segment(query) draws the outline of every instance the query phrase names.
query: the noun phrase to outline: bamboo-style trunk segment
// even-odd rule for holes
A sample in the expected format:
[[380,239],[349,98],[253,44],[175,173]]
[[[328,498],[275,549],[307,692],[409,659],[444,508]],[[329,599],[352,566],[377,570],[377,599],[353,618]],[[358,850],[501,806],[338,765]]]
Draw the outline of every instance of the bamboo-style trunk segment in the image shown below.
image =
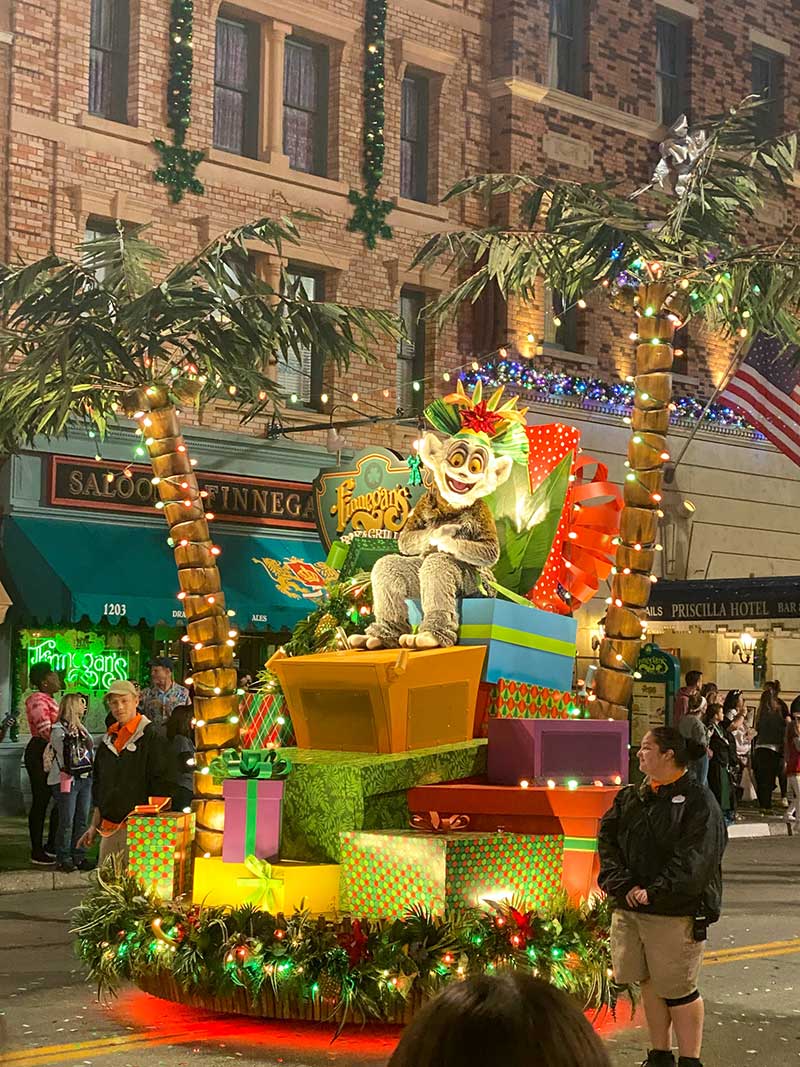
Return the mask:
[[235,631],[231,628],[220,580],[216,550],[209,533],[205,505],[181,431],[178,414],[163,389],[138,390],[126,398],[126,404],[142,430],[173,545],[193,669],[196,758],[193,807],[197,822],[195,847],[198,854],[221,855],[224,818],[222,791],[202,769],[224,748],[239,748],[237,678],[233,654]]
[[669,458],[666,445],[672,395],[672,376],[674,319],[670,319],[667,305],[672,287],[665,282],[656,281],[640,286],[638,332],[640,341],[636,354],[635,396],[631,422],[632,432],[628,447],[629,470],[624,488],[624,505],[621,517],[620,535],[611,587],[611,601],[606,615],[605,632],[599,651],[600,666],[596,676],[596,700],[590,705],[593,717],[626,719],[633,689],[633,675],[641,645],[652,583],[651,579],[656,548],[664,462]]

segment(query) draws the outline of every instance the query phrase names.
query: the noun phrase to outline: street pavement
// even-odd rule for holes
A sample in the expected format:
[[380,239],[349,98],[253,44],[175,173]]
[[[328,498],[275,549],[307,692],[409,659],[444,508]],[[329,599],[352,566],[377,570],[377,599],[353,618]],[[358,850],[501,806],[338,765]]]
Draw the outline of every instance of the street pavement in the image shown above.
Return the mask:
[[[71,950],[69,910],[79,902],[81,889],[65,889],[0,895],[0,1063],[5,1067],[60,1067],[63,1063],[106,1067],[219,1067],[233,1063],[251,1067],[296,1067],[385,1065],[398,1038],[397,1028],[352,1029],[332,1045],[332,1029],[209,1015],[157,1000],[130,988],[112,1002],[99,1004]],[[798,933],[798,887],[800,883],[800,838],[773,837],[731,842],[726,858],[725,918],[712,929],[702,982],[707,1008],[705,1067],[800,1064],[800,937]],[[615,1067],[630,1067],[641,1062],[645,1038],[639,1023],[624,1009],[614,1027],[603,1026]]]

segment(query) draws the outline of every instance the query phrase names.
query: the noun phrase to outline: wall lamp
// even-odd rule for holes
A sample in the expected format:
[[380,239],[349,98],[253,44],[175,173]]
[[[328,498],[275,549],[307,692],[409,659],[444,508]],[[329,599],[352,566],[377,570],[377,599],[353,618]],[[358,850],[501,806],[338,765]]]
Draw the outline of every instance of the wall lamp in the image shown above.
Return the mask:
[[733,643],[732,648],[732,655],[737,656],[742,664],[746,664],[750,662],[756,645],[756,637],[748,632],[742,632],[738,641]]

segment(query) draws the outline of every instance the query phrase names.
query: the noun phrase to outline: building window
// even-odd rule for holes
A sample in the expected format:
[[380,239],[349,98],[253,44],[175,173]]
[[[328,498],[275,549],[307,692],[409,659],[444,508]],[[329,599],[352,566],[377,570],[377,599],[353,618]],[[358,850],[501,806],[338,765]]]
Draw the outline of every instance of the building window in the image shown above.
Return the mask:
[[583,6],[582,0],[550,0],[549,47],[549,60],[548,83],[552,87],[576,95],[584,95]]
[[127,122],[130,23],[128,0],[91,0],[89,83],[89,113],[117,122]]
[[[117,221],[97,216],[88,216],[83,239],[85,244],[118,236]],[[94,268],[93,274],[101,286],[105,283],[108,271],[104,265]],[[84,258],[88,259],[91,254],[85,249]]]
[[752,93],[762,98],[765,102],[755,115],[759,139],[767,139],[778,135],[783,119],[783,101],[782,84],[783,64],[781,56],[763,49],[754,49],[752,56]]
[[673,362],[672,369],[674,373],[682,375],[688,375],[689,371],[688,349],[689,339],[688,326],[685,325],[675,330],[673,337]]
[[253,157],[257,156],[259,32],[257,25],[218,17],[216,24],[216,35],[213,140],[214,147],[241,155]]
[[417,290],[402,288],[400,296],[400,315],[409,339],[398,342],[397,361],[397,407],[405,414],[420,414],[424,405],[424,394],[423,381],[425,374],[426,355],[425,348],[425,323],[421,316],[425,301],[424,294]]
[[569,352],[580,353],[578,334],[578,310],[576,305],[565,306],[561,294],[546,290],[545,317],[544,328],[545,334],[544,339],[546,344]]
[[[304,346],[286,362],[279,362],[277,366],[277,382],[282,391],[290,398],[291,403],[318,408],[323,390],[323,358],[321,353],[315,352],[309,347]],[[324,274],[290,266],[286,273],[287,291],[314,301],[321,301],[325,299],[324,288]]]
[[327,172],[328,110],[328,50],[323,46],[290,37],[285,41],[283,124],[283,149],[292,169],[324,176]]
[[428,198],[428,143],[429,121],[429,83],[423,76],[409,75],[403,78],[401,106],[400,173],[400,195],[405,198],[425,202]]
[[690,22],[667,14],[660,14],[656,20],[656,108],[657,120],[660,124],[669,126],[682,114],[686,113],[688,106],[688,94],[687,89]]

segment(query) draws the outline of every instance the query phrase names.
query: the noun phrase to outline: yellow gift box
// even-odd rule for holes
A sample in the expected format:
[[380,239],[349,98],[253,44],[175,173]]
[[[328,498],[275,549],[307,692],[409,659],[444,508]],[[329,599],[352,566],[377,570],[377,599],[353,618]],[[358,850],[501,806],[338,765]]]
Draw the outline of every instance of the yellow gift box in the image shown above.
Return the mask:
[[290,913],[301,906],[313,913],[329,913],[338,910],[340,869],[338,864],[307,864],[296,862],[272,863],[251,857],[242,863],[225,862],[220,858],[198,858],[194,861],[193,902],[211,906],[238,907],[249,903],[264,911]]

